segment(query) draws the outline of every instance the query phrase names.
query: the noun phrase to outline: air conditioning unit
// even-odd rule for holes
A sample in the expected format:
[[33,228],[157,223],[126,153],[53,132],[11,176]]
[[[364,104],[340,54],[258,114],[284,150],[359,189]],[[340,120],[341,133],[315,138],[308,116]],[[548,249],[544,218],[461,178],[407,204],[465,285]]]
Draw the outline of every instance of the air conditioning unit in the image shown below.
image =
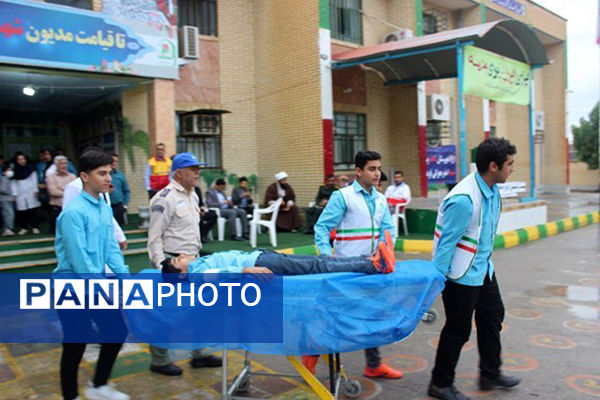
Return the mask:
[[383,36],[381,42],[382,43],[386,43],[396,41],[398,41],[411,38],[413,37],[413,32],[411,29],[405,28],[406,29],[401,29],[390,33]]
[[220,115],[210,114],[189,114],[182,117],[181,134],[184,136],[209,135],[217,135],[221,133]]
[[448,96],[436,94],[432,94],[427,96],[427,120],[444,121],[450,121],[450,101]]
[[535,130],[538,131],[544,131],[545,127],[545,113],[542,111],[536,111],[535,114]]
[[199,29],[193,26],[185,25],[180,28],[179,41],[179,48],[182,53],[180,57],[191,59],[199,59]]

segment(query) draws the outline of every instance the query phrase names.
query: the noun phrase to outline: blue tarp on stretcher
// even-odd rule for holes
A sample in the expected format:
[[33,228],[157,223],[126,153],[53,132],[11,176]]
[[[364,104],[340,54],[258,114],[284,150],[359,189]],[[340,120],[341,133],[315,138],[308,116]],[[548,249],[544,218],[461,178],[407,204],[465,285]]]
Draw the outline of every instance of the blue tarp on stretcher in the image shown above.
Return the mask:
[[[227,343],[227,349],[244,349],[253,353],[283,355],[324,354],[353,351],[390,344],[405,339],[414,331],[424,313],[428,311],[444,287],[445,279],[429,261],[410,260],[397,263],[395,272],[390,274],[373,274],[341,273],[289,276],[283,276],[283,343]],[[139,312],[128,314],[129,331],[135,336],[137,330],[142,331],[146,322]],[[206,347],[222,348],[223,344],[197,343],[191,344],[155,343],[160,346],[174,349]],[[182,312],[190,313],[182,317],[193,320],[193,309],[173,309],[179,320]]]

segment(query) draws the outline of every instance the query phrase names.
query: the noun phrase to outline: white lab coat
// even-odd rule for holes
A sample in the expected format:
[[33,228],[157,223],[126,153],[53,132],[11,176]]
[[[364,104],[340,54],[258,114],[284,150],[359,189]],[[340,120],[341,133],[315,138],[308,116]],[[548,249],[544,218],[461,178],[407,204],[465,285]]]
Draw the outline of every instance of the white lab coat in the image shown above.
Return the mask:
[[34,170],[27,179],[21,180],[11,179],[11,192],[13,196],[16,196],[16,208],[18,211],[22,211],[40,207],[41,205],[36,195],[38,192],[38,186],[37,175]]

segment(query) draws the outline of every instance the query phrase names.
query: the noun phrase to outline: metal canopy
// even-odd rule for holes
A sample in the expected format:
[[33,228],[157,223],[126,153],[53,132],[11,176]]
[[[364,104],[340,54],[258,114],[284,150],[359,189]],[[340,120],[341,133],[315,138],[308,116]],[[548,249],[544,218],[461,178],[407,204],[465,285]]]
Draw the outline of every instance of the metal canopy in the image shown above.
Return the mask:
[[458,77],[457,55],[457,48],[466,45],[473,45],[512,59],[536,66],[548,64],[545,48],[533,30],[526,25],[516,20],[502,20],[453,30],[445,31],[430,35],[376,45],[334,55],[332,69],[338,69],[365,64],[379,72],[384,77],[386,84],[411,83],[420,81]]

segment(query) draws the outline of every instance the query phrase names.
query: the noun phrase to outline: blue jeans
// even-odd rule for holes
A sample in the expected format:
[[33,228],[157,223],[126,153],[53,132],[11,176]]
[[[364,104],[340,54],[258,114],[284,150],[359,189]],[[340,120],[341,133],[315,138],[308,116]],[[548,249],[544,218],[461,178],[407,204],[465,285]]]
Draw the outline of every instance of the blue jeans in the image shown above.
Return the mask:
[[256,266],[266,267],[276,274],[287,275],[293,275],[314,274],[340,272],[353,272],[373,274],[378,272],[373,265],[372,261],[364,257],[337,257],[325,255],[314,256],[310,255],[295,255],[285,254],[268,251],[261,254],[256,261]]
[[13,230],[14,228],[15,211],[14,210],[14,202],[11,200],[2,200],[0,203],[1,210],[2,212],[3,228]]

